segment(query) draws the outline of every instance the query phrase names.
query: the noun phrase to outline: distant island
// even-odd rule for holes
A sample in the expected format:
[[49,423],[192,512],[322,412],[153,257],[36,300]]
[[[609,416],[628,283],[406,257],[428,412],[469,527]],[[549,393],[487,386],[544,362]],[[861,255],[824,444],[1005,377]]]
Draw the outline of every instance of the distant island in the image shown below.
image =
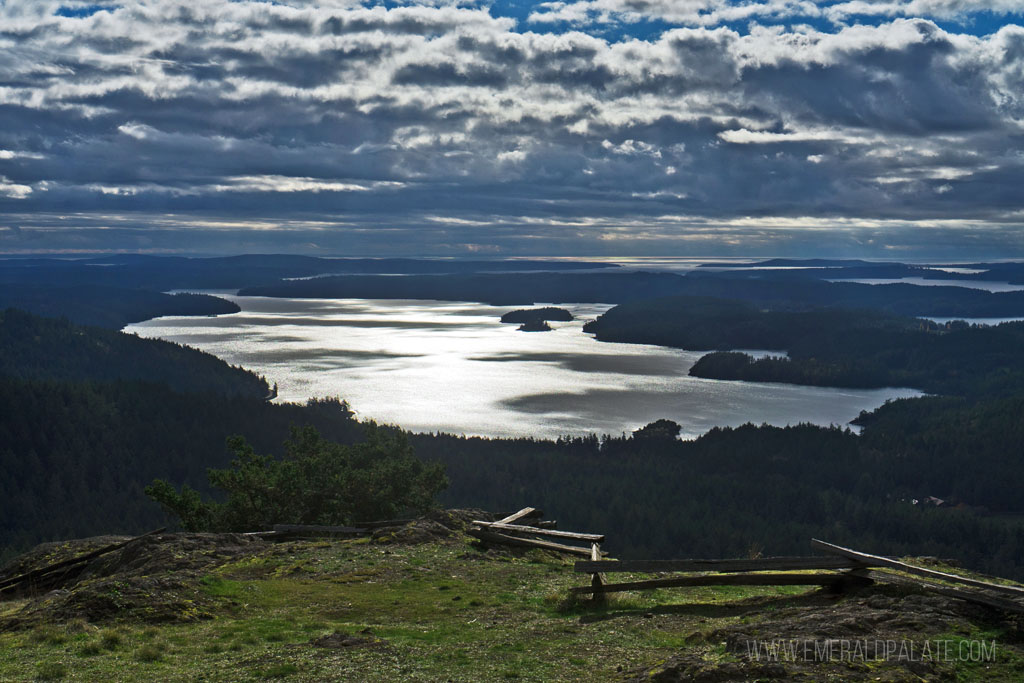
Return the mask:
[[533,332],[551,331],[552,329],[546,321],[540,319],[536,319],[522,323],[518,329],[518,331]]
[[574,320],[572,314],[567,310],[555,307],[544,307],[535,309],[522,309],[509,312],[501,316],[500,321],[503,323],[517,323],[524,324],[551,321],[562,321],[566,322]]

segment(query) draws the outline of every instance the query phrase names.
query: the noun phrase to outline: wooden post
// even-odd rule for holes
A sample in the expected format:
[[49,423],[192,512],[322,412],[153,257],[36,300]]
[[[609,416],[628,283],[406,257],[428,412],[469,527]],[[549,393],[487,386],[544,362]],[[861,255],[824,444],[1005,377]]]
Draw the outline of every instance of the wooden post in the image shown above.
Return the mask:
[[[602,573],[595,573],[592,575],[591,588],[593,589],[592,598],[592,602],[604,604],[607,600],[604,590],[605,578]],[[599,543],[593,542],[591,545],[591,561],[600,561],[601,555]]]

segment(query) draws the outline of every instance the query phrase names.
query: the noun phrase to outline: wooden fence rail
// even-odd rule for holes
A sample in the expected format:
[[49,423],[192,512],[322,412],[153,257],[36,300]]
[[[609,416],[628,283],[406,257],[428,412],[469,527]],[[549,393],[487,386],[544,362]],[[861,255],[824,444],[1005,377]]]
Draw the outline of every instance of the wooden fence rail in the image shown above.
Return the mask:
[[[607,561],[594,557],[574,563],[574,572],[593,574],[591,585],[571,588],[572,594],[593,594],[596,599],[605,593],[675,587],[758,585],[818,585],[841,589],[878,582],[912,587],[1011,612],[1024,614],[1024,603],[1004,597],[1024,598],[1024,587],[979,580],[908,564],[897,559],[860,552],[812,538],[811,545],[828,556],[797,556],[757,558]],[[603,573],[640,573],[701,572],[699,575],[679,576],[615,583],[606,583]],[[966,589],[945,585],[941,582],[956,583],[971,587]],[[814,572],[809,570],[830,570],[823,572]]]
[[1024,588],[987,582],[938,571],[910,565],[900,561],[859,552],[816,539],[811,539],[812,546],[825,551],[865,563],[874,563],[874,566],[891,568],[908,573],[945,581],[953,582],[1024,598]]
[[511,531],[553,537],[587,541],[600,543],[604,541],[605,535],[572,532],[553,530],[535,527],[497,522],[488,522],[475,520],[471,523],[486,529],[501,531]]
[[531,547],[587,556],[591,557],[591,549],[566,545],[538,539],[519,537],[487,530],[470,528],[466,533],[483,541],[505,545],[521,547]]
[[[744,574],[738,573],[714,575],[687,576],[631,582],[604,584],[600,586],[583,586],[571,588],[570,591],[577,594],[608,593],[614,592],[648,590],[660,588],[679,587],[775,585],[826,585],[831,586],[849,583],[851,577],[845,574],[831,572],[827,573],[754,573]],[[866,579],[859,583],[870,583]]]
[[640,560],[576,561],[575,571],[581,573],[603,572],[607,573],[622,572],[652,573],[669,572],[732,572],[765,571],[787,571],[829,569],[846,569],[882,566],[872,561],[861,561],[840,557],[818,556],[793,556],[785,557],[718,559]]

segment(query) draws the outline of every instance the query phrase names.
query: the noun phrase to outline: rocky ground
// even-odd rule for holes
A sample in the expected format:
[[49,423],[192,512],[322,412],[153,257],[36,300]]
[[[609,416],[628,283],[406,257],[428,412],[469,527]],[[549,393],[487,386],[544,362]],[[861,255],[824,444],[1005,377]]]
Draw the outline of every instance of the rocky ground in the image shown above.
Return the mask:
[[[920,591],[877,585],[844,594],[800,587],[730,587],[662,590],[614,595],[604,604],[571,599],[568,588],[588,583],[588,577],[573,573],[570,559],[545,551],[485,547],[463,533],[468,520],[485,516],[481,511],[447,511],[360,538],[275,542],[245,534],[156,534],[92,560],[62,583],[39,594],[3,595],[0,601],[0,680],[266,680],[432,680],[807,681],[1024,681],[1024,634],[1019,616]],[[116,536],[42,545],[1,570],[0,577],[15,575],[116,542]]]

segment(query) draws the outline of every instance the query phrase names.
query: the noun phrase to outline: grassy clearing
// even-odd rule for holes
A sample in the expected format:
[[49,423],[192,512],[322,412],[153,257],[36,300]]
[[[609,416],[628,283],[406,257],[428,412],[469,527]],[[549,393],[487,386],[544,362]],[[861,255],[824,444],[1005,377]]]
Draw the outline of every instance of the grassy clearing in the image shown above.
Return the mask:
[[[571,561],[534,551],[518,557],[481,553],[462,540],[409,546],[383,545],[363,542],[299,543],[217,568],[198,581],[198,591],[218,604],[213,620],[152,626],[133,622],[97,625],[81,623],[53,625],[0,634],[0,681],[48,680],[287,681],[344,680],[377,681],[538,681],[619,680],[630,670],[654,665],[685,649],[711,661],[728,661],[730,654],[706,637],[722,627],[771,618],[773,612],[807,600],[812,590],[798,587],[715,587],[616,594],[600,607],[586,599],[568,600],[568,587],[587,583],[587,577],[572,573]],[[361,640],[359,645],[329,648],[315,646],[312,641],[337,633]],[[961,680],[993,680],[991,669],[963,666],[957,673]],[[1007,672],[1024,672],[1017,652],[1009,652],[999,666]]]

